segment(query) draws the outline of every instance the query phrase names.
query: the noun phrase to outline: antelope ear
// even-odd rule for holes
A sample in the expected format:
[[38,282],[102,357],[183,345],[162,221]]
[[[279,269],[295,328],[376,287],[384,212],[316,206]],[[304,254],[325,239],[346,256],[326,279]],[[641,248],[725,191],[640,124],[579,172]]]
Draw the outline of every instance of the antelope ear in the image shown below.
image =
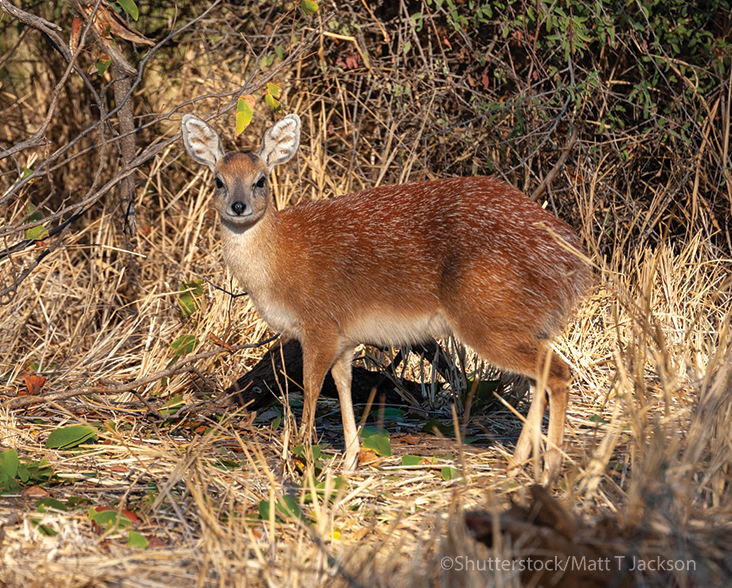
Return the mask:
[[213,173],[217,162],[224,154],[218,134],[206,123],[193,115],[187,114],[182,118],[182,129],[183,141],[186,149],[190,156],[199,163],[208,166]]
[[274,167],[290,160],[296,153],[299,146],[301,122],[299,116],[295,114],[290,114],[285,117],[266,131],[263,138],[262,145],[259,155],[266,164],[271,172]]

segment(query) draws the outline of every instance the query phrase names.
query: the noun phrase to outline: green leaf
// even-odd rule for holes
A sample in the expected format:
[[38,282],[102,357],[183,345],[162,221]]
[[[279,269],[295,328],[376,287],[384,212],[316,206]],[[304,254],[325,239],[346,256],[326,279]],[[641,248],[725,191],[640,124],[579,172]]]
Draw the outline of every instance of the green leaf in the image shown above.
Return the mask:
[[449,426],[445,425],[436,419],[432,419],[423,426],[421,430],[430,434],[435,434],[435,429],[441,434],[445,436],[454,436],[454,426]]
[[31,522],[42,535],[52,537],[58,535],[58,532],[51,527],[44,525],[40,524],[40,519],[31,519]]
[[198,339],[194,335],[186,334],[173,341],[170,346],[174,353],[174,359],[177,359],[186,355],[194,351],[200,343]]
[[266,87],[266,93],[271,95],[274,99],[279,99],[281,95],[282,85],[278,83],[272,82],[267,82]]
[[137,21],[139,17],[139,10],[137,6],[133,0],[117,0],[118,3],[127,14],[135,21]]
[[99,511],[94,507],[88,508],[88,519],[95,522],[106,531],[117,525],[119,529],[123,529],[132,526],[132,521],[124,514],[112,509],[107,509]]
[[234,460],[228,459],[218,459],[214,464],[214,466],[224,471],[230,471],[241,467],[241,463]]
[[0,493],[16,493],[20,491],[20,486],[16,480],[8,476],[4,472],[0,472]]
[[317,12],[319,7],[317,1],[313,0],[302,0],[301,7],[302,11],[305,16],[310,16]]
[[265,500],[260,500],[258,507],[258,511],[261,519],[265,520],[269,520],[270,516],[270,502]]
[[[287,495],[283,495],[278,501],[276,507],[276,512],[282,515],[286,518],[298,518],[305,521],[305,516],[299,506],[298,502],[293,496]],[[259,502],[258,510],[260,517],[264,520],[269,520],[270,515],[271,503],[265,500]]]
[[273,430],[277,430],[279,427],[282,421],[282,414],[278,414],[278,415],[273,422],[271,426]]
[[240,97],[237,102],[236,124],[235,133],[235,137],[242,133],[251,122],[253,115],[253,110],[251,101],[248,101]]
[[43,225],[39,225],[26,230],[24,234],[25,239],[33,240],[38,241],[42,240],[48,237],[48,231]]
[[96,71],[97,75],[102,76],[107,70],[111,64],[111,57],[107,55],[101,55],[96,62]]
[[198,310],[199,306],[196,301],[199,298],[203,297],[203,283],[201,279],[197,278],[189,282],[185,280],[181,282],[180,289],[179,303],[183,316],[187,318],[193,315]]
[[162,406],[161,414],[166,418],[173,416],[176,413],[184,406],[183,395],[175,395],[168,401]]
[[290,518],[299,518],[304,520],[305,516],[301,510],[297,501],[292,495],[283,495],[277,503],[277,510],[284,515]]
[[28,464],[24,463],[19,464],[17,476],[24,485],[29,481],[31,475],[29,469]]
[[409,455],[403,455],[401,459],[401,466],[414,466],[421,465],[425,458],[419,456]]
[[94,428],[84,425],[72,425],[57,429],[51,433],[45,444],[45,449],[56,449],[67,450],[78,446],[81,444],[95,439],[96,431]]
[[[40,225],[27,229],[24,233],[24,238],[32,240],[41,240],[48,237],[48,231],[44,226]],[[28,217],[24,224],[34,223],[40,221],[43,217],[41,212],[32,204],[27,204],[27,210]]]
[[23,484],[35,484],[42,485],[47,483],[53,478],[54,473],[47,458],[43,458],[40,462],[26,460],[21,462],[18,469],[18,476]]
[[0,473],[4,474],[9,478],[15,478],[18,472],[19,462],[17,451],[14,449],[10,449],[1,453],[0,454]]
[[80,508],[86,505],[90,505],[94,503],[90,499],[77,496],[69,497],[66,503],[67,507],[72,508]]
[[[320,471],[324,468],[321,462],[321,458],[323,454],[321,446],[317,445],[313,445],[311,448],[311,457],[313,465],[316,471]],[[292,449],[292,453],[298,457],[303,463],[308,461],[308,457],[306,453],[304,445],[298,445]]]
[[386,421],[393,421],[401,419],[404,415],[404,411],[400,409],[393,407],[386,407],[383,411],[383,419]]
[[265,96],[265,102],[273,112],[279,112],[281,108],[281,105],[279,101],[270,94],[268,92]]
[[[312,456],[312,460],[317,461],[322,455],[322,449],[320,445],[311,445]],[[304,459],[306,458],[305,445],[299,445],[292,448],[292,453]]]
[[[499,387],[499,380],[479,380],[472,399],[472,406],[476,409],[494,400],[494,393]],[[467,398],[472,391],[476,383],[474,379],[468,379],[467,392],[461,396],[463,403],[467,402]]]
[[385,457],[390,457],[392,453],[389,434],[385,431],[375,431],[370,428],[364,428],[361,434],[362,438],[364,438],[363,445],[364,448],[373,450],[378,455]]
[[35,503],[37,512],[43,513],[47,513],[46,507],[53,509],[58,511],[67,512],[68,510],[67,504],[51,497],[47,497],[40,499]]
[[460,478],[462,477],[458,471],[454,468],[447,466],[442,468],[441,473],[443,480],[448,481]]
[[132,547],[136,547],[142,549],[148,548],[149,543],[145,536],[135,531],[130,531],[128,538],[128,545]]
[[[338,490],[340,490],[343,485],[343,478],[339,476],[332,479],[331,484],[332,489],[329,496],[325,497],[326,480],[321,481],[315,485],[316,495],[322,498],[326,498],[328,502],[330,502],[335,499]],[[313,498],[311,493],[308,492],[305,496],[304,501],[307,503],[311,503]],[[303,487],[309,488],[311,486],[303,481]]]
[[29,203],[26,209],[28,215],[27,223],[30,223],[40,221],[42,218],[42,214],[34,205]]

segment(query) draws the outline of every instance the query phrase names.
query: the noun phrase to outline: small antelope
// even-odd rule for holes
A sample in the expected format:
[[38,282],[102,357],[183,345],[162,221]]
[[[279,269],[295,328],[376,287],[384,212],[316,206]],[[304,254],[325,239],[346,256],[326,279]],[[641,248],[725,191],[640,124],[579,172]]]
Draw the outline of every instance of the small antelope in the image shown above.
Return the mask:
[[[272,328],[299,340],[303,348],[304,404],[301,433],[305,439],[312,439],[316,403],[326,374],[330,369],[339,393],[346,449],[344,467],[351,470],[358,466],[359,443],[351,395],[351,374],[354,349],[361,342],[381,346],[402,346],[452,334],[477,351],[480,356],[497,367],[540,380],[552,337],[563,329],[576,302],[590,283],[590,269],[571,249],[582,250],[578,238],[569,227],[514,188],[498,180],[485,177],[457,178],[379,187],[333,199],[304,202],[284,210],[276,210],[267,182],[274,167],[290,160],[299,148],[301,120],[291,113],[266,131],[259,153],[224,153],[218,134],[207,124],[193,115],[183,116],[181,133],[189,156],[212,170],[215,180],[214,206],[221,218],[224,259],[230,270],[250,296],[258,313]],[[540,429],[548,398],[550,406],[547,449],[544,461],[544,481],[554,480],[560,470],[570,371],[564,360],[550,356],[546,381],[547,394],[535,394],[513,458],[519,463],[527,460],[533,448],[531,428]]]

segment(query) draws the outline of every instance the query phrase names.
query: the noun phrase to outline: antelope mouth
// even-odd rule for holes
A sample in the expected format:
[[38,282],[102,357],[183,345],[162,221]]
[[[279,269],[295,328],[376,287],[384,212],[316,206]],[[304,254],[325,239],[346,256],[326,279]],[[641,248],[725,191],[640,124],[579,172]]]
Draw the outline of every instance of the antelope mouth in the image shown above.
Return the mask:
[[231,229],[244,229],[252,226],[259,220],[259,216],[254,214],[254,212],[248,212],[244,214],[238,215],[230,213],[223,213],[219,212],[220,219],[224,225]]

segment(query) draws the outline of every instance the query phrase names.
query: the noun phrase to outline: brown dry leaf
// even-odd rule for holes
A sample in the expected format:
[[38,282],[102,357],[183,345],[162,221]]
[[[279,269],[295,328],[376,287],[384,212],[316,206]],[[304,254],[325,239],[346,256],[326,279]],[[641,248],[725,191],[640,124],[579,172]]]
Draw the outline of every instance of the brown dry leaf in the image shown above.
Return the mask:
[[248,104],[251,109],[255,109],[254,108],[256,102],[256,98],[254,95],[250,94],[244,94],[239,96],[239,98],[245,102],[247,104]]
[[[102,3],[96,12],[93,26],[97,33],[102,37],[106,37],[111,34],[115,37],[140,44],[151,46],[155,45],[156,41],[148,38],[130,27],[120,16],[115,13],[113,9]],[[80,5],[81,10],[84,12],[84,17],[88,21],[94,10],[93,2],[91,5]]]
[[367,465],[372,464],[379,461],[381,459],[376,452],[370,449],[366,449],[362,448],[359,454],[359,465]]
[[21,391],[17,394],[20,396],[32,396],[40,394],[41,389],[46,382],[46,378],[44,377],[33,374],[24,376],[24,380],[26,387],[26,391]]
[[148,547],[154,547],[158,548],[163,547],[167,547],[168,543],[162,539],[156,536],[145,536],[148,542]]
[[36,500],[37,499],[45,498],[51,495],[44,489],[38,486],[34,485],[23,489],[21,493],[23,497]]
[[423,436],[414,435],[410,433],[408,433],[398,438],[401,443],[412,445],[416,445],[422,442]]
[[72,29],[69,44],[69,50],[74,54],[78,46],[81,34],[81,20],[78,16],[74,16],[72,23]]

